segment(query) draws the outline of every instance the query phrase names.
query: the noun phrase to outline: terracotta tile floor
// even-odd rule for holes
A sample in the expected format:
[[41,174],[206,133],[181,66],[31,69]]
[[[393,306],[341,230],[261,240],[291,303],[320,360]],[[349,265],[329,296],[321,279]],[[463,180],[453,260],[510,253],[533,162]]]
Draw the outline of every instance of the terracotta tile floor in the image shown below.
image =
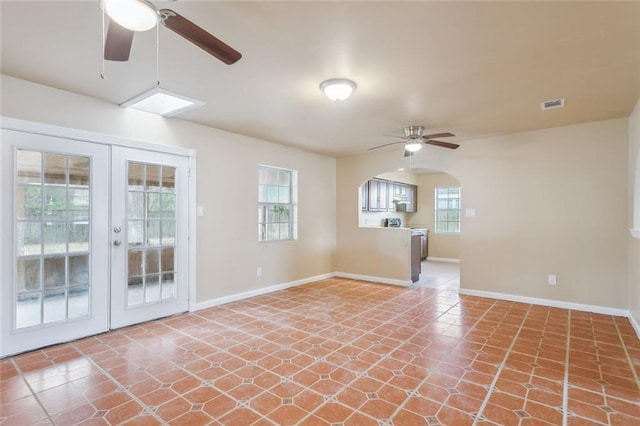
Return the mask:
[[427,425],[640,424],[640,342],[625,318],[458,295],[456,286],[402,288],[342,279],[332,279],[189,314],[172,317],[1,360],[1,425],[49,424],[64,425],[136,424],[313,425]]

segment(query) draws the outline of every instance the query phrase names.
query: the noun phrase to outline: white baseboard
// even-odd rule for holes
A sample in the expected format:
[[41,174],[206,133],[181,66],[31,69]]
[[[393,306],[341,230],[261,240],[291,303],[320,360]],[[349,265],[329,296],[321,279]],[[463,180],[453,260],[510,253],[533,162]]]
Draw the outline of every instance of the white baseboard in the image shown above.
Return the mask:
[[379,283],[401,286],[406,287],[413,283],[410,281],[401,280],[385,278],[380,277],[368,276],[356,274],[340,272],[335,272],[334,275],[336,277],[346,278],[372,282]]
[[460,263],[460,259],[452,258],[432,257],[427,257],[426,261],[448,262],[449,263]]
[[466,295],[511,301],[566,309],[590,312],[601,314],[616,316],[630,317],[630,312],[627,310],[600,306],[561,301],[556,300],[530,297],[510,294],[491,292],[460,288],[458,293]]
[[630,321],[630,322],[636,333],[639,339],[640,339],[640,324],[638,321],[630,311],[628,317]]
[[326,279],[332,278],[336,275],[333,273],[328,273],[290,282],[284,283],[262,288],[208,300],[209,301],[200,302],[196,303],[194,308],[190,310],[193,312],[212,307],[249,298],[274,292]]

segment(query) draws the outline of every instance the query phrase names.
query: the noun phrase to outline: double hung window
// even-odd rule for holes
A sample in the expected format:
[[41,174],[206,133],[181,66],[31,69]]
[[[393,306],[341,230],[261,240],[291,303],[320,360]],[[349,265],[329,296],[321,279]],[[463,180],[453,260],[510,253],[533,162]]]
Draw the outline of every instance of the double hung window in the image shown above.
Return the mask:
[[261,165],[259,169],[258,202],[258,235],[259,241],[273,241],[292,240],[297,238],[296,213],[296,171]]

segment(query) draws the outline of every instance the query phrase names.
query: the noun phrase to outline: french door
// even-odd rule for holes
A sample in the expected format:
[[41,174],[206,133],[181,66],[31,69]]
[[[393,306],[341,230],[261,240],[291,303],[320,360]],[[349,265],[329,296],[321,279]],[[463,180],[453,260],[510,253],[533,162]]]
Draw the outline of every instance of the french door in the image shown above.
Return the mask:
[[112,276],[111,327],[116,328],[188,310],[187,258],[188,233],[188,158],[180,156],[119,147],[112,147],[112,200],[111,236]]
[[1,217],[0,357],[103,332],[112,329],[188,310],[188,157],[2,129]]

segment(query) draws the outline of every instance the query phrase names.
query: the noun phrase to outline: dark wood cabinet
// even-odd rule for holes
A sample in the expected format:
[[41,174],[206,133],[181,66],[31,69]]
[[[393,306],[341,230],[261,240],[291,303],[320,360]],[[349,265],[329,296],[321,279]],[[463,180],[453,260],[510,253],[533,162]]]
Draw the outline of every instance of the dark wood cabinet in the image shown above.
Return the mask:
[[368,211],[369,209],[369,182],[365,182],[361,187],[360,189],[361,203],[361,210],[364,211]]
[[409,212],[413,213],[417,211],[417,186],[403,183],[374,178],[362,185],[361,190],[361,198],[362,211],[377,212],[383,212],[387,211],[392,212],[396,211]]

